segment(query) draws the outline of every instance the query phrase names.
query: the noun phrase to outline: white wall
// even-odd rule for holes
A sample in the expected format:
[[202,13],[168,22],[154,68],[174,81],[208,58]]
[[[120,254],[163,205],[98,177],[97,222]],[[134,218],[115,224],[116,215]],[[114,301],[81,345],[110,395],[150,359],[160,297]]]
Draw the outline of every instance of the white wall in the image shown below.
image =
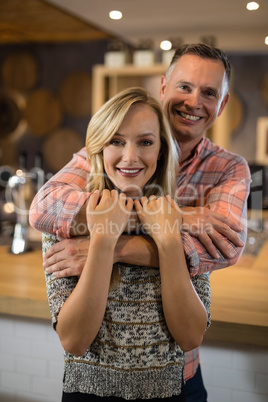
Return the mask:
[[56,334],[53,330],[49,321],[30,319],[0,315],[0,402],[60,402],[62,390],[63,360],[62,349],[60,343]]
[[[57,336],[54,332],[49,321],[30,319],[0,315],[0,402],[60,402],[61,396],[63,365],[62,349]],[[201,357],[203,376],[208,392],[208,402],[268,402],[268,349],[254,347],[233,345],[220,343],[204,342],[201,348]]]
[[244,345],[238,345],[223,343],[207,342],[205,341],[200,349],[200,358],[203,377],[208,393],[208,402],[268,402],[268,349],[248,346]]

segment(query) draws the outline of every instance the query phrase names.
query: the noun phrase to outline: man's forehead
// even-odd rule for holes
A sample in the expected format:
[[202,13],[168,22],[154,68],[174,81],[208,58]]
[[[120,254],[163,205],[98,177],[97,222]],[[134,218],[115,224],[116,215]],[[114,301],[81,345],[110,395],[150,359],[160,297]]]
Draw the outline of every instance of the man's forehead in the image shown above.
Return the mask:
[[195,69],[196,71],[204,69],[212,70],[210,69],[217,70],[223,73],[225,72],[225,68],[223,63],[221,60],[202,57],[194,54],[185,54],[178,59],[175,64],[174,69],[173,71],[179,69],[184,70],[185,68],[186,72],[190,68]]
[[213,83],[213,86],[221,85],[223,81],[227,81],[227,77],[224,65],[221,60],[215,59],[203,58],[199,56],[190,54],[187,54],[178,59],[170,75],[177,81],[189,82],[202,82],[202,86],[203,85],[210,87]]

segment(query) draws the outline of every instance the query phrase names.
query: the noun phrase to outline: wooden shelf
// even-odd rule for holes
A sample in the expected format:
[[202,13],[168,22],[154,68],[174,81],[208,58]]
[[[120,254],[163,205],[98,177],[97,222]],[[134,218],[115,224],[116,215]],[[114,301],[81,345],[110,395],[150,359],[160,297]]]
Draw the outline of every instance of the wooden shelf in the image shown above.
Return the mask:
[[108,67],[104,65],[97,65],[93,67],[92,94],[92,113],[94,114],[106,101],[117,93],[126,88],[133,86],[141,86],[147,89],[159,100],[160,82],[161,76],[166,73],[167,66],[164,64],[156,64],[146,67],[139,67],[129,64],[122,67]]

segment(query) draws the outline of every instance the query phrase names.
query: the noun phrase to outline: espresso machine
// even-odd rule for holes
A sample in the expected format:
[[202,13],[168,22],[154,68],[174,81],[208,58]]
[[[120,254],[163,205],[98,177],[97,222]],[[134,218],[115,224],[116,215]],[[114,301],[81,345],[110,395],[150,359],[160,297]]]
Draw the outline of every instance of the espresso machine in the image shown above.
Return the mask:
[[44,183],[44,172],[40,166],[40,162],[36,163],[34,168],[29,171],[26,171],[26,155],[21,155],[20,167],[13,176],[10,177],[6,188],[6,200],[14,205],[14,211],[16,215],[16,221],[14,229],[14,233],[12,242],[10,252],[14,254],[19,254],[27,252],[31,250],[29,242],[29,211],[32,200],[39,189]]

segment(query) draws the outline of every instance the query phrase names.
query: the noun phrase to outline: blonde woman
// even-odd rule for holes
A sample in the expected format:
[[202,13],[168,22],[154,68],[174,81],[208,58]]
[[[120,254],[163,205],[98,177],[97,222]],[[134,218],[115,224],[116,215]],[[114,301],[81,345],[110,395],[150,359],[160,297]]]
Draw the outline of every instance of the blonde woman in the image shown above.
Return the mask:
[[[88,126],[86,144],[90,166],[89,189],[92,193],[87,206],[87,223],[90,234],[90,243],[86,262],[80,277],[58,278],[46,273],[47,292],[53,323],[65,351],[65,364],[62,401],[96,401],[105,398],[110,401],[137,400],[185,401],[183,386],[184,352],[200,345],[209,322],[210,290],[208,275],[204,274],[191,278],[186,265],[180,232],[181,217],[174,199],[176,182],[177,150],[159,103],[142,88],[130,88],[113,97],[93,116]],[[115,247],[119,236],[126,231],[138,232],[139,229],[147,232],[156,244],[159,256],[159,268],[122,264],[116,260]],[[44,253],[56,241],[54,236],[44,235]]]

